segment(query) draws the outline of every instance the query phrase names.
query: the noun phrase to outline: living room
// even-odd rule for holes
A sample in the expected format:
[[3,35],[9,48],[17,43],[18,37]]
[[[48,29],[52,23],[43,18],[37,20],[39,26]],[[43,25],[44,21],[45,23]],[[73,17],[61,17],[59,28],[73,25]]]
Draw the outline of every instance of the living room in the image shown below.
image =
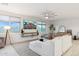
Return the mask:
[[0,45],[1,49],[0,50],[0,56],[77,56],[79,55],[79,51],[77,51],[79,47],[78,42],[79,44],[79,27],[78,29],[79,23],[78,24],[79,20],[79,6],[78,8],[79,4],[78,3],[74,4],[75,3],[69,4],[71,3],[54,3],[56,4],[52,3],[0,3],[0,38],[1,36],[0,43],[1,41]]

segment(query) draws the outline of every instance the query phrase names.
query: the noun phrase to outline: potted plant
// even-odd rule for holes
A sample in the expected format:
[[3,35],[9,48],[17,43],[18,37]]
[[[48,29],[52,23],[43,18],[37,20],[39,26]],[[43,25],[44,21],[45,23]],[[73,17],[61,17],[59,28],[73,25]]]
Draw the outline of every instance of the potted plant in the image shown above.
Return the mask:
[[54,34],[55,28],[53,24],[52,23],[49,27],[50,33],[53,34]]
[[54,39],[54,34],[53,36],[55,29],[55,28],[53,24],[52,23],[49,27],[50,32],[48,38],[49,36],[50,41],[53,37]]

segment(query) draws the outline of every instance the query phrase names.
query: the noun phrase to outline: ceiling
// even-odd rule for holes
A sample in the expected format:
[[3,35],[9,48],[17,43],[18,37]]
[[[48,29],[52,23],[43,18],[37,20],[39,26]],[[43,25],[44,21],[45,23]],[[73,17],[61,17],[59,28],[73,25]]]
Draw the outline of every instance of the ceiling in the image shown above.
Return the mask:
[[78,18],[79,16],[79,4],[77,3],[68,3],[70,4],[66,3],[10,3],[6,4],[0,4],[0,10],[14,13],[24,15],[28,16],[27,15],[31,16],[35,16],[40,17],[41,13],[47,10],[51,10],[51,11],[56,13],[57,17],[55,18]]

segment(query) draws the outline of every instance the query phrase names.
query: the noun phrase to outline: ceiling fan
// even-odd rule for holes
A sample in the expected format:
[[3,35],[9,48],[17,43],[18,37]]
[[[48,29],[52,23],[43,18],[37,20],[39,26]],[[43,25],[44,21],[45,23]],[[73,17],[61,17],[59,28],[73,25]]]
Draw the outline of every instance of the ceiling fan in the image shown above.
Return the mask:
[[47,10],[43,12],[42,13],[41,15],[46,19],[54,18],[56,15],[57,17],[56,13],[49,10]]

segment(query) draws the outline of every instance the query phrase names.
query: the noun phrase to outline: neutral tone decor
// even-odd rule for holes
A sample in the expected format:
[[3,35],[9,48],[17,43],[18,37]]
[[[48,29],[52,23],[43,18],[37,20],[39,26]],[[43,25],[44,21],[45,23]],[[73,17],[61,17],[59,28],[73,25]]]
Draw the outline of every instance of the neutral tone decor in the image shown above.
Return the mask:
[[38,41],[34,41],[30,43],[29,48],[38,54],[44,56],[59,56],[64,54],[72,45],[72,39],[71,35],[67,34],[64,34],[64,35],[56,37],[53,37],[55,38],[51,40],[47,40],[43,42],[36,40]]

